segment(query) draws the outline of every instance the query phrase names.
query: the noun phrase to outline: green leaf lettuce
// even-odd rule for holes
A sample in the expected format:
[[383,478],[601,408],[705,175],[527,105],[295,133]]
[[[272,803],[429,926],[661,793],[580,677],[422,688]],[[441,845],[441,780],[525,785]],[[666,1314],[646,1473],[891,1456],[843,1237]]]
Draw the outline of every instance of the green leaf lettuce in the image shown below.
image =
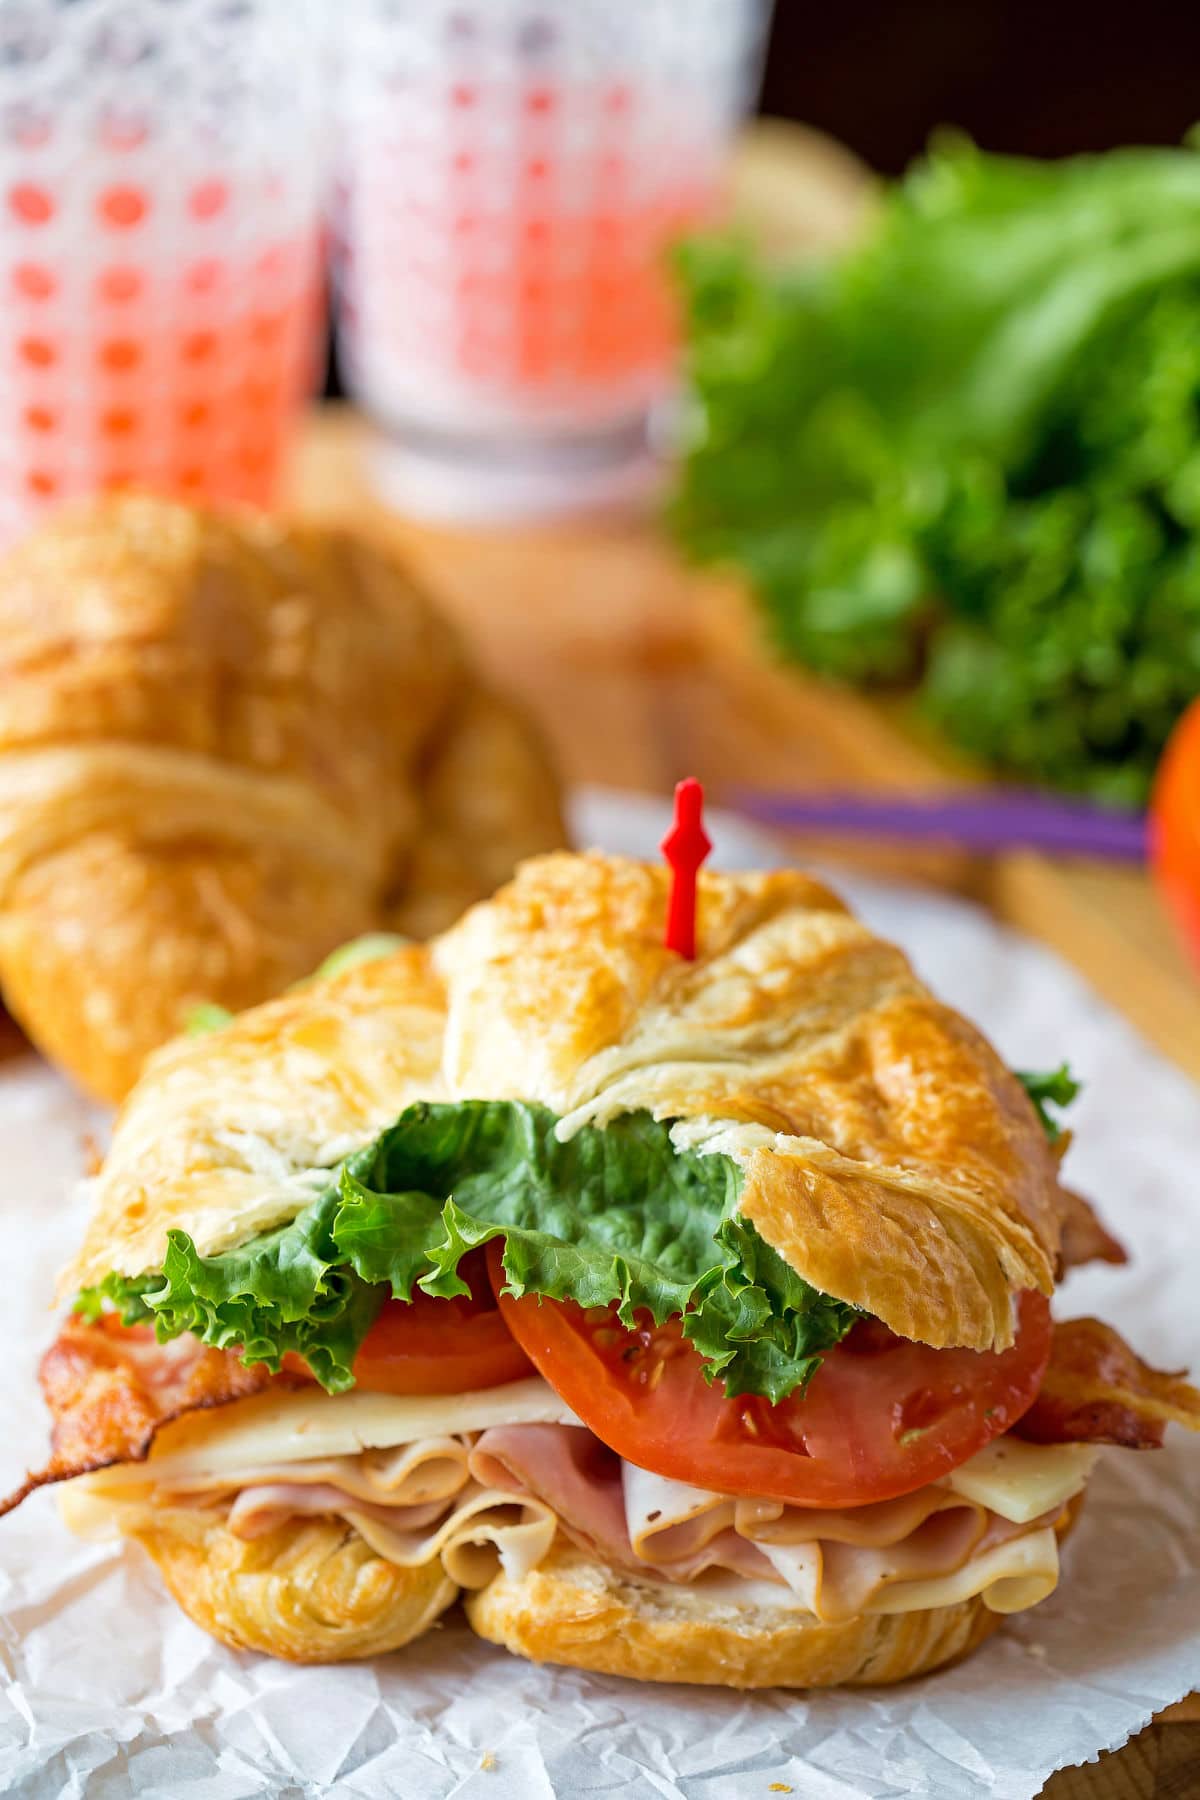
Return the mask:
[[643,1310],[659,1324],[679,1314],[711,1380],[719,1375],[730,1395],[749,1391],[776,1401],[805,1386],[824,1351],[846,1334],[858,1314],[805,1284],[735,1211],[743,1177],[731,1158],[675,1150],[668,1125],[639,1112],[558,1140],[555,1116],[545,1108],[507,1102],[412,1105],[374,1144],[348,1160],[328,1189],[292,1221],[234,1250],[203,1258],[185,1232],[172,1231],[162,1272],[132,1281],[115,1275],[80,1299],[89,1311],[109,1300],[129,1322],[152,1320],[162,1341],[186,1332],[276,1370],[289,1350],[302,1355],[331,1392],[351,1386],[354,1355],[388,1293],[407,1301],[415,1289],[445,1297],[466,1291],[458,1266],[466,1253],[500,1236],[509,1291],[575,1301],[586,1308],[614,1304],[627,1325]]
[[1052,1145],[1058,1143],[1062,1135],[1062,1126],[1055,1114],[1069,1107],[1081,1092],[1081,1085],[1072,1075],[1066,1062],[1049,1071],[1014,1071],[1033,1105],[1048,1139]]
[[781,650],[843,680],[915,683],[918,708],[969,754],[1022,776],[1123,806],[1143,803],[1168,731],[1200,686],[1200,160],[1192,148],[1132,150],[1047,162],[993,156],[945,136],[890,194],[864,240],[839,262],[796,270],[768,268],[728,241],[694,241],[681,254],[691,393],[673,525],[696,557],[739,565],[756,589]]

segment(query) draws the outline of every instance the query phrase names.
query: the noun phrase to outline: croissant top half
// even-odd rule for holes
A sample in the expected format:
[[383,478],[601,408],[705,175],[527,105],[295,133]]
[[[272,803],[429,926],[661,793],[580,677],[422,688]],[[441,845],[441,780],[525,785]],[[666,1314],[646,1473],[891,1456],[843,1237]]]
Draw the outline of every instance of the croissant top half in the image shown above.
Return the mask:
[[645,1107],[737,1160],[744,1172],[740,1209],[813,1287],[869,1310],[902,1335],[940,1346],[1003,1347],[1012,1341],[1014,1294],[1028,1287],[1051,1291],[1059,1235],[1056,1162],[1025,1093],[982,1036],[923,987],[899,951],[875,936],[821,885],[793,872],[700,876],[697,960],[687,963],[661,945],[668,872],[625,859],[557,854],[525,863],[514,881],[433,942],[357,968],[245,1015],[210,1038],[170,1045],[155,1057],[119,1119],[87,1239],[63,1289],[96,1283],[112,1268],[132,1276],[160,1267],[169,1228],[187,1230],[202,1255],[229,1248],[294,1215],[329,1181],[329,1170],[418,1098],[506,1098],[545,1103],[571,1125]]

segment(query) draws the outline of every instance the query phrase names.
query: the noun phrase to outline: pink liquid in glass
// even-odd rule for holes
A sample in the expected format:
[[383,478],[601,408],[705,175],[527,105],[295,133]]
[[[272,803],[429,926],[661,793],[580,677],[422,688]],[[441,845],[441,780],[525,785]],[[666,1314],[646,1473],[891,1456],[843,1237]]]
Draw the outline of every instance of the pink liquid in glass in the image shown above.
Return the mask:
[[297,414],[311,384],[321,340],[321,168],[315,35],[293,0],[240,0],[236,8],[216,9],[205,0],[175,0],[170,8],[28,0],[13,20],[0,73],[0,364],[4,378],[0,425],[0,540],[11,539],[61,502],[129,484],[196,499],[265,502],[273,498]]
[[[507,129],[499,135],[487,126],[498,99],[461,82],[423,115],[389,120],[343,192],[342,322],[355,383],[385,419],[413,420],[448,430],[587,430],[641,413],[670,388],[679,328],[667,265],[671,242],[713,215],[722,145],[694,131],[661,95],[641,96],[619,82],[597,95],[543,83],[503,102]],[[589,122],[582,140],[571,128],[572,111]]]
[[223,183],[197,183],[190,198],[200,217],[178,240],[178,260],[138,235],[154,199],[143,188],[113,185],[99,199],[103,234],[84,267],[44,246],[43,226],[53,222],[55,197],[33,183],[17,183],[2,198],[9,215],[0,268],[0,352],[7,367],[6,402],[0,426],[0,528],[11,534],[58,501],[136,483],[185,497],[266,503],[274,496],[294,419],[311,384],[320,301],[316,231],[251,247],[198,228],[206,212],[214,217],[232,203]]

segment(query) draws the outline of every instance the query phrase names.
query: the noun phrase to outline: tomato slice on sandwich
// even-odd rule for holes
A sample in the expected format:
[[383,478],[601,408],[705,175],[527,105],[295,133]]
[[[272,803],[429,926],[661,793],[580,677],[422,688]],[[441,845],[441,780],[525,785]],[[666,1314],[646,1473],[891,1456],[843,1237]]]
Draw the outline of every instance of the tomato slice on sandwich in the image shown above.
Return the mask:
[[401,1395],[458,1393],[493,1387],[533,1374],[528,1357],[513,1338],[491,1292],[483,1251],[476,1251],[464,1258],[458,1271],[471,1288],[471,1296],[431,1297],[415,1287],[411,1301],[387,1300],[363,1342],[354,1363],[355,1383],[363,1390]]
[[1037,1292],[1020,1296],[1017,1339],[1007,1351],[939,1350],[900,1338],[873,1319],[863,1319],[840,1344],[826,1352],[805,1393],[775,1404],[755,1395],[726,1396],[721,1382],[706,1383],[700,1357],[682,1335],[678,1320],[626,1329],[611,1310],[505,1293],[500,1243],[488,1245],[489,1273],[507,1326],[542,1375],[591,1430],[624,1459],[666,1477],[711,1490],[829,1508],[855,1506],[907,1493],[946,1474],[1014,1424],[1036,1398],[1052,1347],[1049,1303]]

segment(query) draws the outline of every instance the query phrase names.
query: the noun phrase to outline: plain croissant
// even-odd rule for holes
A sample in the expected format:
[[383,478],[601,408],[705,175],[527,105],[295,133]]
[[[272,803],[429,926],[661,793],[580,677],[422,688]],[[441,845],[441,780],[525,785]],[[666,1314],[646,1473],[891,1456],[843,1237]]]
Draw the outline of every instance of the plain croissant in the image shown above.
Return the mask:
[[33,1041],[95,1095],[116,1100],[132,1085],[145,1054],[180,1029],[191,1008],[208,1001],[239,1009],[283,990],[340,944],[374,928],[426,935],[500,883],[518,858],[564,842],[558,788],[537,735],[523,716],[474,677],[453,631],[392,559],[349,533],[252,515],[221,516],[140,495],[123,495],[61,516],[0,564],[0,990]]

